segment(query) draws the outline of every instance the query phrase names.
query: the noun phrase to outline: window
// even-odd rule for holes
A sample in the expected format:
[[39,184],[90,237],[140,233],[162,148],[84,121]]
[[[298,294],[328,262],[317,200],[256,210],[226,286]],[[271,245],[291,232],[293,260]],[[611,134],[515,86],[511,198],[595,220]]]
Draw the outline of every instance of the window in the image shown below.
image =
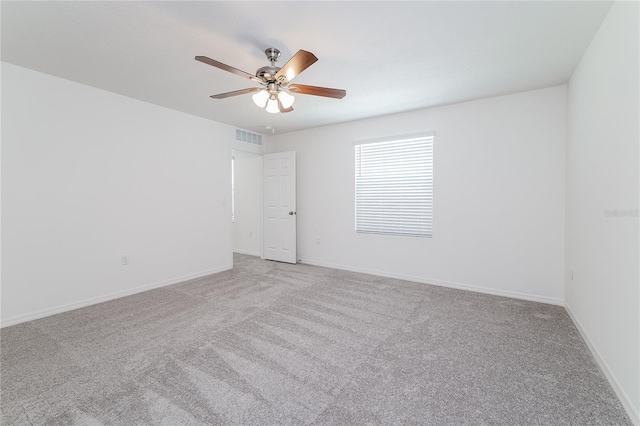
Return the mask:
[[432,237],[433,197],[433,143],[435,132],[366,141],[355,142],[355,232],[422,237]]

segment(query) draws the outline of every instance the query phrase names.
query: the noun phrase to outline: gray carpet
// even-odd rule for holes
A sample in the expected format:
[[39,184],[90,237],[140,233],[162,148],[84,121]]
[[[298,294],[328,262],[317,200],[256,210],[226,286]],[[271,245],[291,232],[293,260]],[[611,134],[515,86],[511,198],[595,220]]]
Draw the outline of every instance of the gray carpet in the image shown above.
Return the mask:
[[227,425],[313,424],[318,425],[377,424],[468,425],[627,425],[631,424],[563,308],[559,307],[305,265],[288,265],[235,254],[233,270],[10,327],[0,330],[2,425]]

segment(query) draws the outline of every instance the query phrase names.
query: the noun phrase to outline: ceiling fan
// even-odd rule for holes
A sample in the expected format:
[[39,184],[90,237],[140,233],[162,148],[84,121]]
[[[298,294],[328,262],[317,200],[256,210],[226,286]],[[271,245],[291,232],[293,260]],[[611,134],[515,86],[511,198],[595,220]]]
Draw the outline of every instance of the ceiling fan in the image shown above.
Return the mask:
[[306,50],[299,50],[282,68],[275,65],[280,55],[280,50],[273,48],[267,48],[265,53],[270,62],[270,66],[260,67],[254,75],[240,70],[204,56],[195,56],[196,60],[251,80],[260,84],[262,87],[249,88],[210,96],[215,99],[222,99],[243,94],[254,93],[252,99],[256,105],[270,113],[285,113],[293,110],[292,105],[295,97],[291,93],[326,97],[340,99],[347,95],[345,90],[297,84],[290,84],[294,78],[318,60],[316,56]]

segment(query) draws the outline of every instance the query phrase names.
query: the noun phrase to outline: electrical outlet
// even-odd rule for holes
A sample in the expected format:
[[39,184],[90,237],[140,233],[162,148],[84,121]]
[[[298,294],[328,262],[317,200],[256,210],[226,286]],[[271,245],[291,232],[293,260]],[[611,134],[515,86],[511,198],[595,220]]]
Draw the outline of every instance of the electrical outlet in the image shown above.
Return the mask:
[[570,280],[573,280],[574,278],[574,270],[573,266],[570,266],[570,270],[569,272],[570,276]]
[[320,245],[320,238],[316,238],[316,244],[319,245]]
[[250,231],[249,234],[249,238],[252,238],[253,236],[253,232]]
[[121,258],[121,265],[123,266],[125,266],[129,265],[130,259],[129,260],[129,255],[122,255]]

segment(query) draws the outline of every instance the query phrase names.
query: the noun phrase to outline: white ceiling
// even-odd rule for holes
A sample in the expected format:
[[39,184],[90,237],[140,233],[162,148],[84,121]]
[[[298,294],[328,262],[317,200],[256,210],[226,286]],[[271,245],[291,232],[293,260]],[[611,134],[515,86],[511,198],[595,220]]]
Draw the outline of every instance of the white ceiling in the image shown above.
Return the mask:
[[[451,103],[565,84],[613,3],[596,1],[410,2],[77,2],[1,2],[1,60],[137,99],[265,134],[267,125],[279,133]],[[296,78],[295,83],[347,89],[347,96],[340,100],[297,94],[293,113],[272,115],[254,106],[249,95],[213,101],[208,95],[256,86],[253,82],[193,60],[196,55],[204,55],[250,73],[269,63],[263,53],[266,47],[276,47],[283,53],[278,64],[282,66],[299,48],[313,52],[320,60]]]

